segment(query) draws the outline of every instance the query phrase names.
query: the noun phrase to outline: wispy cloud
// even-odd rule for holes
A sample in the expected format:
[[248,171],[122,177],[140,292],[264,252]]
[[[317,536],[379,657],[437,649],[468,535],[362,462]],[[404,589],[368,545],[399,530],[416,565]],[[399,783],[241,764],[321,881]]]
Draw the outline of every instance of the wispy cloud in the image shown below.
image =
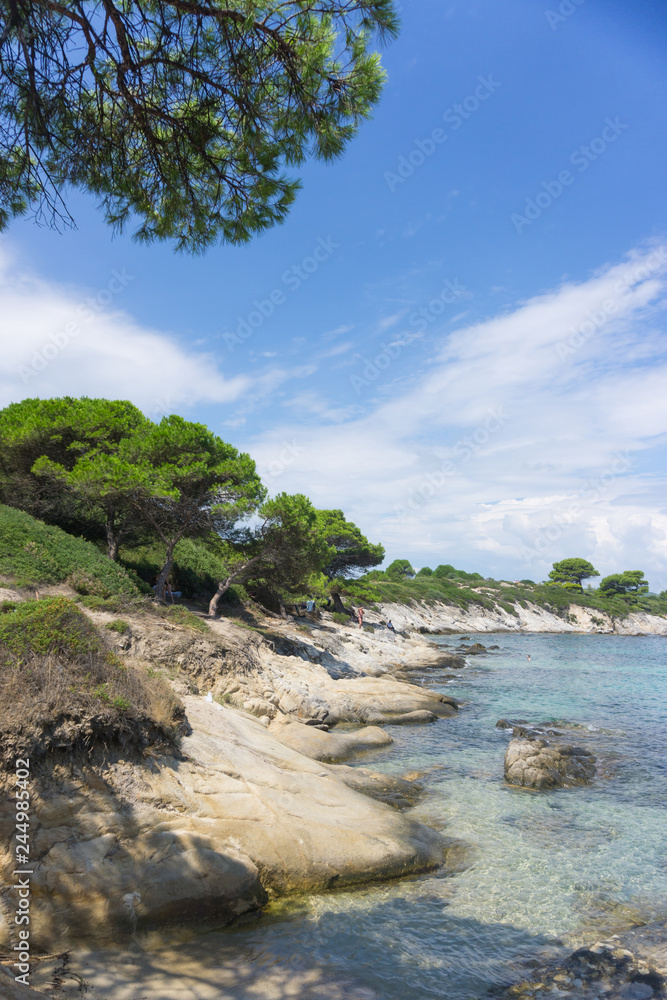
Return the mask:
[[98,289],[63,287],[43,280],[13,262],[7,243],[0,245],[0,406],[30,396],[84,395],[129,398],[148,413],[203,403],[228,403],[239,399],[251,384],[247,376],[225,377],[210,354],[189,351],[170,335],[140,326],[123,308],[123,291],[137,279],[123,268],[100,276]]
[[[417,376],[407,390],[397,384],[391,398],[373,402],[373,408],[331,427],[285,422],[246,444],[259,457],[274,451],[277,441],[298,433],[303,451],[284,476],[281,487],[327,497],[327,505],[345,508],[375,538],[381,538],[391,551],[425,562],[457,560],[515,573],[542,575],[553,560],[573,553],[598,559],[607,571],[637,563],[667,585],[667,513],[655,490],[656,479],[638,474],[638,457],[658,445],[667,426],[667,358],[664,333],[667,247],[636,250],[620,263],[604,267],[585,282],[571,282],[521,303],[499,316],[433,338],[437,346],[429,368]],[[396,365],[405,368],[405,354]]]

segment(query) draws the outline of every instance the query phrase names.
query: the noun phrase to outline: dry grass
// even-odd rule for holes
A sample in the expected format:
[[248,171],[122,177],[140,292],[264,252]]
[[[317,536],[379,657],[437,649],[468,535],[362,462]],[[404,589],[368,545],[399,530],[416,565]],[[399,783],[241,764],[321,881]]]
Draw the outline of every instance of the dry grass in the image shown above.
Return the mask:
[[176,745],[184,716],[182,704],[164,679],[123,663],[113,652],[91,622],[67,598],[52,598],[19,606],[0,615],[0,765],[8,766],[19,754],[39,758],[55,750],[91,749],[96,746],[119,746],[128,751],[142,751],[154,744]]

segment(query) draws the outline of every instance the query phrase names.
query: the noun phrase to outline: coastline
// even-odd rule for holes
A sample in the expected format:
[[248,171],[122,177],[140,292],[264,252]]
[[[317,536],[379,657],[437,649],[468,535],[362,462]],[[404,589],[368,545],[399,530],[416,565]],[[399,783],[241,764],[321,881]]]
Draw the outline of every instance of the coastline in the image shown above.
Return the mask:
[[667,636],[667,618],[642,612],[632,612],[623,618],[613,617],[599,610],[592,611],[575,604],[570,604],[564,616],[557,615],[527,600],[524,605],[514,602],[514,615],[496,605],[492,611],[478,605],[466,609],[440,603],[429,605],[422,603],[410,606],[387,603],[379,605],[381,614],[390,619],[401,629],[410,629],[429,634],[444,634],[471,631],[480,633],[507,632],[609,634],[634,636],[651,634]]
[[[219,926],[259,914],[269,898],[402,877],[448,865],[449,842],[439,833],[404,815],[422,791],[416,777],[394,778],[342,762],[391,741],[384,726],[400,723],[445,725],[458,709],[455,701],[409,681],[415,672],[437,683],[462,671],[465,653],[443,649],[415,630],[437,621],[459,622],[455,609],[437,609],[430,619],[420,610],[384,606],[367,614],[367,628],[337,624],[330,619],[263,620],[259,632],[224,619],[209,623],[210,637],[142,618],[130,621],[130,632],[116,640],[118,651],[129,660],[171,673],[171,682],[184,701],[192,732],[183,742],[183,759],[165,756],[131,761],[117,759],[55,762],[35,799],[40,857],[35,879],[35,944],[45,949],[92,946],[95,942],[130,941],[134,932],[182,924]],[[413,632],[395,636],[379,624],[389,615],[399,628],[401,609]],[[87,612],[101,630],[113,616],[100,612]],[[517,627],[503,631],[553,632],[557,629]],[[467,625],[449,632],[482,631],[467,618]],[[110,879],[108,864],[116,865],[116,879]]]

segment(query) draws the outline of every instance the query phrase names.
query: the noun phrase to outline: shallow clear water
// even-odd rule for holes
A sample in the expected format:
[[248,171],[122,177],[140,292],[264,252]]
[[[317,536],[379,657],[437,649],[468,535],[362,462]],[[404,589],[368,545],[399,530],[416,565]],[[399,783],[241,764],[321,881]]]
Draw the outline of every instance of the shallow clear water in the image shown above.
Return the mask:
[[[465,703],[457,716],[426,727],[392,727],[393,746],[364,756],[359,763],[394,773],[422,770],[427,794],[411,814],[470,846],[463,870],[453,875],[428,875],[390,884],[281,902],[258,924],[203,936],[179,947],[191,958],[196,953],[228,964],[236,958],[248,962],[258,972],[318,969],[318,982],[349,980],[345,996],[401,1000],[436,997],[471,1000],[516,977],[517,964],[539,956],[560,940],[618,930],[638,921],[667,915],[667,640],[657,637],[485,635],[471,638],[502,647],[488,656],[475,658],[445,689]],[[597,753],[601,774],[590,787],[541,793],[507,788],[503,782],[503,757],[510,733],[494,728],[501,716],[533,722],[559,720],[578,725],[577,741]],[[325,992],[302,990],[279,995],[324,996]],[[440,640],[454,646],[455,636]]]

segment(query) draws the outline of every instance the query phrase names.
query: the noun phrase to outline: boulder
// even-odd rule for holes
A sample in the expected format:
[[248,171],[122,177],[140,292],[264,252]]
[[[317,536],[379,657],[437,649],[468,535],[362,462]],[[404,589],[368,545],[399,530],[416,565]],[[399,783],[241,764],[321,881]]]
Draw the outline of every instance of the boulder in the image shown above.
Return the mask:
[[410,724],[425,724],[437,721],[438,716],[432,712],[427,710],[417,710],[405,713],[389,714],[368,715],[367,722],[374,724],[389,724],[393,725]]
[[589,783],[596,773],[595,756],[585,748],[567,745],[553,746],[543,739],[520,739],[511,740],[505,755],[505,779],[509,784],[536,789],[567,787]]

